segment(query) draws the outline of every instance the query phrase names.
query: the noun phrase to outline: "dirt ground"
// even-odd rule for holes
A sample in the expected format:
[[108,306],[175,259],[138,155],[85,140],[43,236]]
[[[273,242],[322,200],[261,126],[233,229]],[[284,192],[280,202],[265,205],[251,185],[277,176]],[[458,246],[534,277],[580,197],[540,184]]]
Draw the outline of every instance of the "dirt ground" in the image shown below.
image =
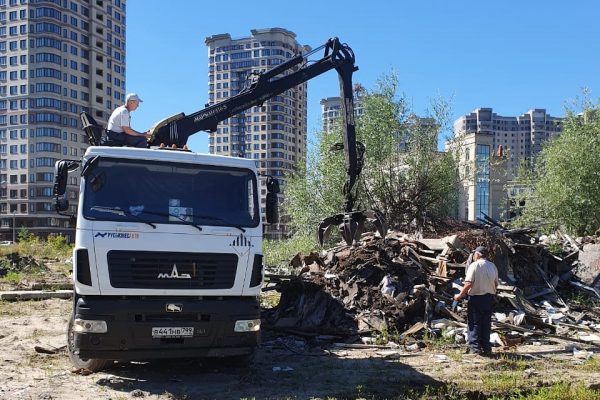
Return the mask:
[[[198,360],[173,360],[144,363],[117,363],[110,370],[85,376],[74,373],[65,350],[66,340],[65,333],[71,301],[54,299],[44,301],[0,302],[0,399],[91,399],[95,400],[139,398],[154,399],[268,399],[421,398],[423,390],[430,390],[442,398],[461,398],[483,398],[487,395],[507,393],[519,389],[526,393],[538,387],[559,383],[566,384],[579,383],[588,388],[600,389],[600,348],[588,348],[596,354],[589,360],[575,358],[570,343],[539,343],[521,346],[515,350],[497,351],[496,358],[485,358],[475,355],[465,355],[462,348],[444,348],[440,345],[414,353],[403,350],[360,349],[307,345],[298,338],[278,337],[266,332],[254,363],[248,368],[234,368],[215,362],[202,362]],[[35,346],[59,350],[54,354],[36,353]]]

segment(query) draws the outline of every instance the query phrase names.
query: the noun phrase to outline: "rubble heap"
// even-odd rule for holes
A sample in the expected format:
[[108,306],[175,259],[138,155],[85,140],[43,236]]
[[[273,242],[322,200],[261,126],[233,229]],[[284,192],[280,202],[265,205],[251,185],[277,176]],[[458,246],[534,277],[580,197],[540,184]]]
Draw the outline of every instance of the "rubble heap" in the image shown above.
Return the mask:
[[600,313],[590,306],[571,304],[561,292],[580,291],[590,298],[600,299],[599,292],[575,276],[581,264],[578,260],[581,244],[565,235],[558,237],[537,237],[534,229],[509,230],[494,221],[493,223],[457,232],[444,238],[415,240],[399,232],[389,232],[384,239],[372,233],[363,234],[360,242],[353,247],[342,245],[322,252],[295,256],[289,264],[294,273],[288,276],[269,276],[266,290],[276,289],[281,293],[280,304],[264,313],[264,323],[267,328],[310,336],[328,334],[352,337],[394,332],[403,338],[425,330],[455,337],[457,342],[463,341],[466,310],[463,304],[453,304],[452,296],[459,292],[472,251],[479,245],[485,245],[490,251],[490,259],[497,265],[502,283],[499,288],[494,327],[500,334],[496,339],[506,345],[513,339],[519,341],[524,336],[557,336],[575,341],[600,342]]

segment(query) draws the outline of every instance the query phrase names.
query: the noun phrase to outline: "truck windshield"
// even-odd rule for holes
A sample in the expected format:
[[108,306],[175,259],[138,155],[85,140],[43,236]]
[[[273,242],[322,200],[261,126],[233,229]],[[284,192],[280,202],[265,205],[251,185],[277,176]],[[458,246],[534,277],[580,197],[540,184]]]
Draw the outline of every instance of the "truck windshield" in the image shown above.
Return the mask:
[[102,158],[86,176],[83,197],[83,215],[86,219],[120,221],[142,222],[152,224],[161,223],[245,227],[255,227],[259,224],[257,186],[255,174],[250,170],[246,169],[189,164]]

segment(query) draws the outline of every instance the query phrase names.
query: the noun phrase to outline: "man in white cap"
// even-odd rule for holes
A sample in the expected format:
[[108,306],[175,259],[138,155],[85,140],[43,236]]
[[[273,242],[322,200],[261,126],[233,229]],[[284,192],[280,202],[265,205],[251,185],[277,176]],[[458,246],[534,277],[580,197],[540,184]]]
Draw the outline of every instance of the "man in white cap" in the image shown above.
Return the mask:
[[460,293],[454,296],[454,300],[458,301],[467,295],[469,300],[467,305],[468,319],[468,347],[467,352],[488,356],[492,354],[490,341],[491,325],[491,319],[493,308],[493,304],[498,284],[498,270],[494,263],[488,260],[488,250],[485,246],[480,246],[475,249],[473,256],[473,261],[467,268],[464,286]]
[[125,145],[134,147],[147,148],[147,139],[150,135],[147,131],[142,133],[135,130],[130,127],[130,113],[136,110],[142,101],[136,93],[131,93],[126,96],[126,100],[125,104],[116,108],[109,118],[106,131],[109,139],[116,145]]

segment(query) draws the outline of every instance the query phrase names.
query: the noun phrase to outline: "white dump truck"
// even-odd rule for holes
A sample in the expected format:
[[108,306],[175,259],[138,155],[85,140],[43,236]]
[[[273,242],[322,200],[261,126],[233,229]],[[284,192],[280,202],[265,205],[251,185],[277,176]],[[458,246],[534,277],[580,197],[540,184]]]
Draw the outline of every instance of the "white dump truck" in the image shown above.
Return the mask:
[[[61,161],[57,166],[55,191],[64,193],[68,169],[81,174],[79,203],[77,217],[73,275],[75,288],[74,308],[68,331],[69,353],[75,366],[95,370],[105,367],[110,360],[135,360],[165,357],[235,357],[241,359],[251,355],[259,340],[260,320],[258,297],[262,280],[262,228],[259,205],[260,181],[253,161],[241,158],[206,155],[168,149],[142,149],[123,147],[91,146],[80,163]],[[271,219],[274,202],[270,194],[267,216]],[[67,209],[66,199],[59,196],[58,209]]]

